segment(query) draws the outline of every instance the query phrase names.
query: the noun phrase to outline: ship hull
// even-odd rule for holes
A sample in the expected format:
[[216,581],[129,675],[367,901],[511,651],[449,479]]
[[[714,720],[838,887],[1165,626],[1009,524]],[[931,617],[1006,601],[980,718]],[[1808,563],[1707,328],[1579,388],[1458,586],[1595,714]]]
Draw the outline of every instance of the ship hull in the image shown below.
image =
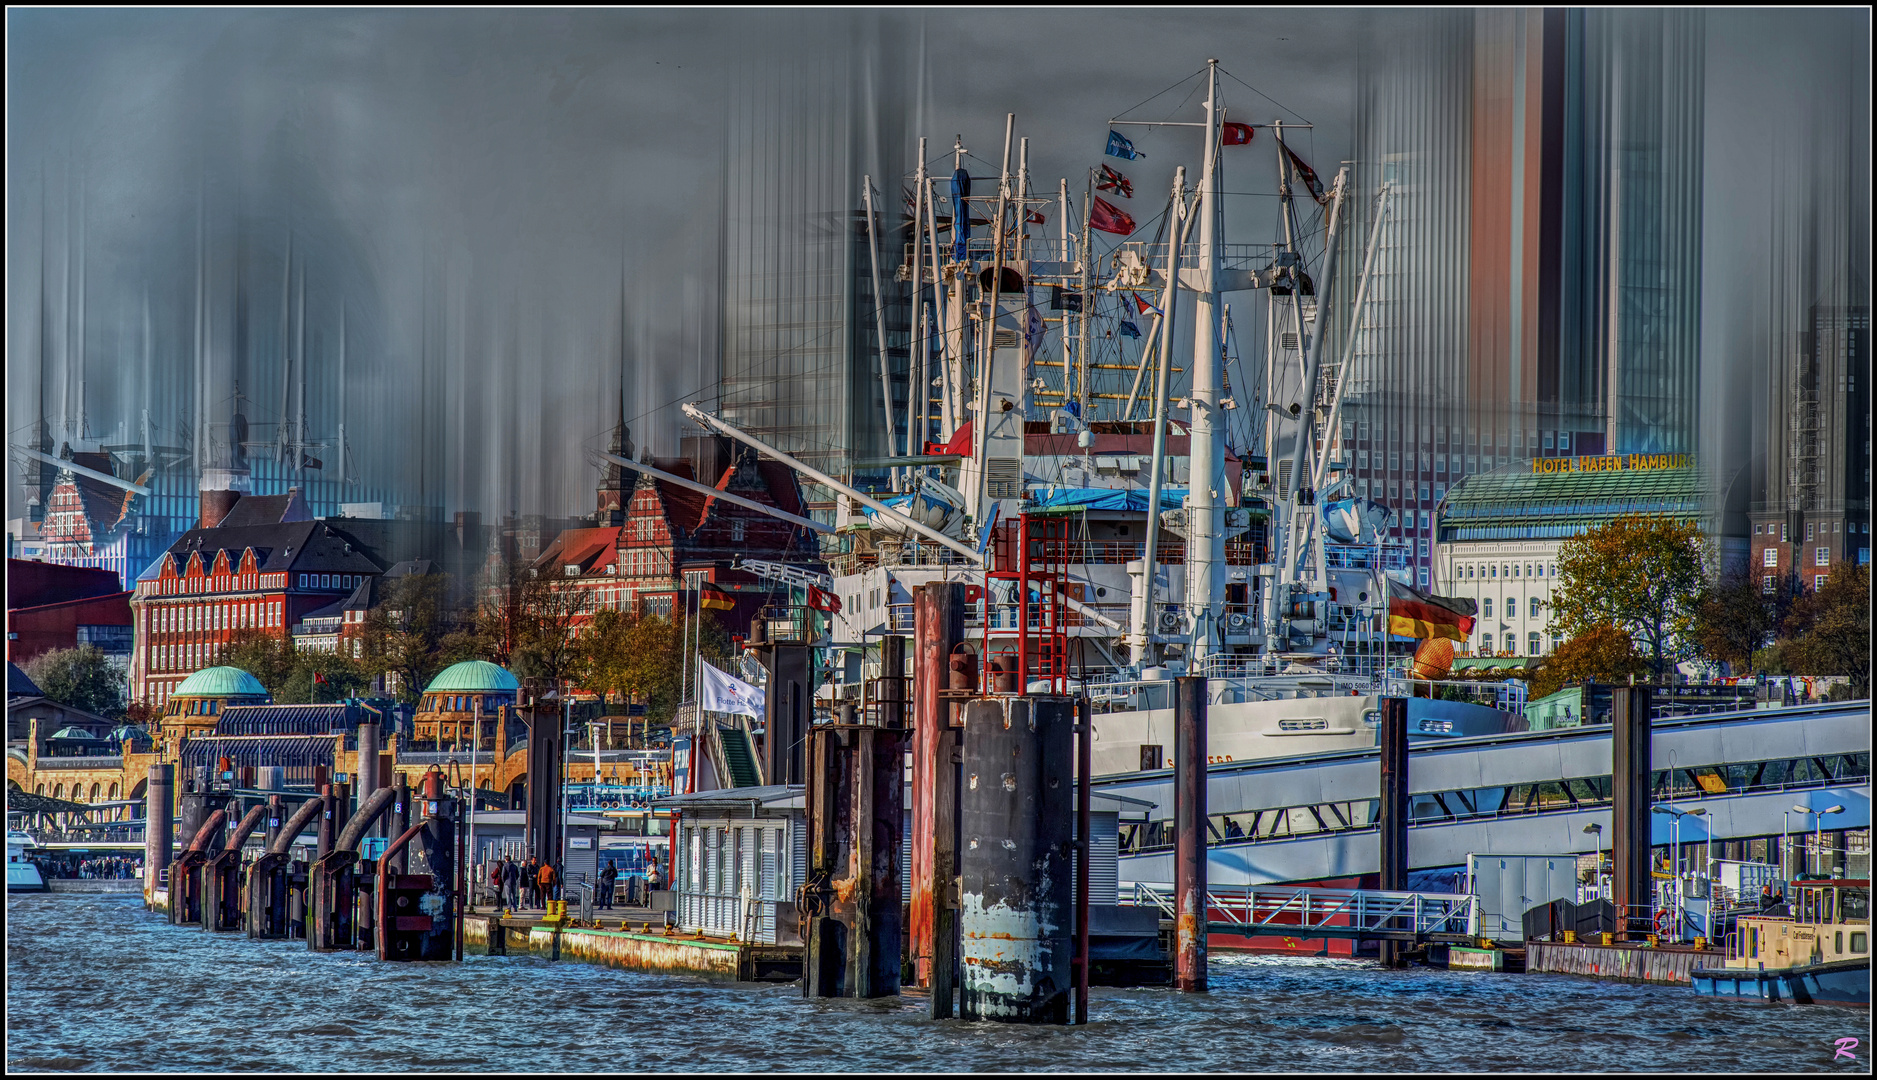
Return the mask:
[[1866,959],[1838,961],[1782,970],[1718,969],[1697,968],[1690,974],[1695,993],[1705,996],[1740,997],[1758,997],[1768,1001],[1802,1004],[1832,1004],[1869,1007],[1871,999],[1870,961]]

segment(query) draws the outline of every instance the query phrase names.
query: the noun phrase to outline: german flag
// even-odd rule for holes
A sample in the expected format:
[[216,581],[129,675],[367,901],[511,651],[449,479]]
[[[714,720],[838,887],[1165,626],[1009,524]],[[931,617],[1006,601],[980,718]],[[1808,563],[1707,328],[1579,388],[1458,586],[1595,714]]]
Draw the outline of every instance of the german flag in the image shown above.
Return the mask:
[[699,604],[701,609],[733,610],[735,606],[734,600],[727,594],[709,584],[704,584],[701,589]]
[[1422,592],[1391,577],[1389,581],[1389,610],[1388,629],[1390,633],[1420,639],[1447,638],[1458,641],[1467,641],[1474,626],[1477,602],[1468,598],[1441,597]]

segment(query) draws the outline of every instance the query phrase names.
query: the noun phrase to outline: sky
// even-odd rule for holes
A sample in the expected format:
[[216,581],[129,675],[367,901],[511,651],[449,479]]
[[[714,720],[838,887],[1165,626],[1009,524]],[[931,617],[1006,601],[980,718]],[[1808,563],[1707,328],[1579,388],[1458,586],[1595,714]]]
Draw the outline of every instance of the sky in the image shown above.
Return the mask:
[[[306,336],[310,427],[329,440],[343,415],[356,472],[448,510],[569,514],[586,509],[597,472],[588,456],[623,409],[640,444],[671,453],[681,424],[674,404],[713,379],[719,317],[715,304],[727,121],[740,75],[762,64],[811,81],[833,67],[901,85],[910,115],[892,129],[945,148],[959,135],[980,161],[998,161],[1005,112],[1016,112],[1038,188],[1098,165],[1109,119],[1198,119],[1195,73],[1218,58],[1230,117],[1315,124],[1299,145],[1326,179],[1349,153],[1359,63],[1387,43],[1397,12],[1350,10],[445,11],[39,10],[8,10],[7,371],[9,441],[20,441],[41,412],[74,412],[80,366],[89,436],[131,442],[147,409],[157,442],[174,442],[195,417],[198,363],[212,420],[231,407],[236,381],[264,438],[281,412],[283,283]],[[1756,350],[1738,298],[1755,288],[1752,265],[1770,157],[1751,133],[1816,103],[1820,52],[1868,75],[1867,12],[1711,12],[1704,261],[1717,378],[1704,383],[1721,418],[1750,411],[1733,378]],[[1148,158],[1130,164],[1138,207],[1161,202],[1175,164],[1199,166],[1190,128],[1129,129]],[[1227,198],[1231,238],[1266,239],[1274,221],[1269,197]],[[1270,190],[1268,155],[1226,159],[1226,191]],[[867,147],[879,172],[913,167],[911,145]],[[8,483],[8,518],[24,511],[17,468]],[[864,127],[877,97],[861,91],[849,105]],[[810,168],[779,148],[773,169]],[[346,373],[337,372],[342,316]],[[282,281],[290,242],[296,276]]]

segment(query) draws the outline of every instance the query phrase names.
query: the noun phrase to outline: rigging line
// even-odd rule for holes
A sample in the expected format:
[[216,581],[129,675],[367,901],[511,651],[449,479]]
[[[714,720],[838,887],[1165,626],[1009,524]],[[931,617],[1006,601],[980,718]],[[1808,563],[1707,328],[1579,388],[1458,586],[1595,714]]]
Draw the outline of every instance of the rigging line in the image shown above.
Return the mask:
[[1200,84],[1195,83],[1181,103],[1168,113],[1165,119],[1170,121],[1172,116],[1187,105],[1199,88]]
[[1206,69],[1198,69],[1188,76],[1178,81],[1159,92],[1114,116],[1112,120],[1119,120],[1158,97],[1170,92],[1187,81],[1204,73]]
[[1236,82],[1269,101],[1283,110],[1290,113],[1305,123],[1311,123],[1306,117],[1252,86],[1222,67],[1218,71]]

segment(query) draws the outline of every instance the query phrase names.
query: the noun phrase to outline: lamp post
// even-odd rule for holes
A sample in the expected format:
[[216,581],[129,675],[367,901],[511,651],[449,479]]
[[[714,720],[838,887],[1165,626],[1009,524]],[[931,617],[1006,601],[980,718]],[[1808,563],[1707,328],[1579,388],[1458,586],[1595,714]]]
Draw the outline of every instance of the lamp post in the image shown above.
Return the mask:
[[1596,862],[1593,874],[1593,883],[1600,898],[1604,895],[1602,883],[1602,867],[1603,863],[1601,841],[1601,835],[1603,828],[1600,823],[1591,823],[1583,827],[1583,833],[1597,836]]
[[1822,817],[1826,815],[1843,813],[1845,809],[1843,805],[1836,805],[1820,810],[1814,810],[1804,806],[1794,805],[1791,809],[1792,813],[1804,815],[1808,814],[1813,816],[1815,820],[1815,836],[1814,851],[1822,852]]
[[1673,937],[1679,941],[1682,923],[1685,917],[1685,899],[1681,869],[1681,854],[1679,840],[1679,827],[1682,818],[1705,816],[1705,808],[1697,807],[1684,810],[1665,805],[1652,806],[1652,812],[1672,816],[1671,835],[1672,861],[1671,867],[1676,905],[1676,922]]

